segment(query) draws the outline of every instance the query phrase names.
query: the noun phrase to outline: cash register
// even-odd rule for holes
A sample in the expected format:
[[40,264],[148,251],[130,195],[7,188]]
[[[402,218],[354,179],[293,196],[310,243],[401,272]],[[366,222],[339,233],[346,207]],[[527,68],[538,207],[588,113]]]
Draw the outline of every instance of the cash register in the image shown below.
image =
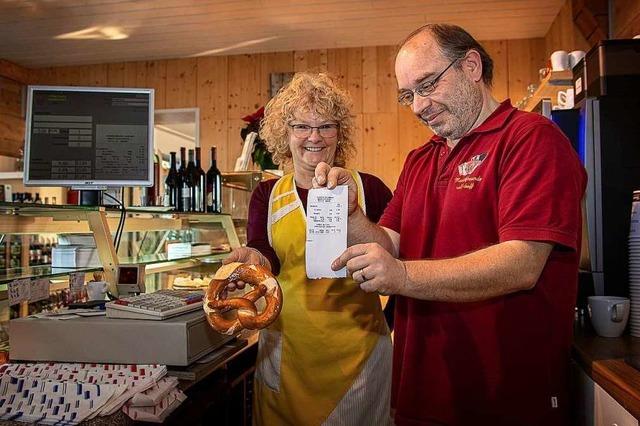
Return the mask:
[[106,304],[107,316],[84,317],[62,320],[29,317],[12,320],[10,338],[12,360],[74,362],[157,364],[185,367],[236,337],[219,334],[209,326],[202,308],[203,293],[168,289],[148,294],[144,293],[144,265],[119,266],[117,287],[122,297]]

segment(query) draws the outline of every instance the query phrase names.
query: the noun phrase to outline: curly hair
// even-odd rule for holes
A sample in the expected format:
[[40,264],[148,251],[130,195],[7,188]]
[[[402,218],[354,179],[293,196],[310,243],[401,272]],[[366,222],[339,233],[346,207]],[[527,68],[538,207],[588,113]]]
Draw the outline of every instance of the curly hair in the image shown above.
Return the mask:
[[339,87],[332,77],[325,73],[300,72],[295,74],[291,82],[282,88],[278,92],[268,103],[265,108],[265,114],[260,126],[260,136],[264,141],[276,164],[281,164],[292,157],[289,145],[289,123],[296,118],[296,113],[305,112],[313,112],[326,119],[335,120],[339,125],[338,141],[333,165],[344,166],[347,160],[355,151],[355,144],[353,139],[354,129],[354,119],[351,113],[352,101],[347,92]]

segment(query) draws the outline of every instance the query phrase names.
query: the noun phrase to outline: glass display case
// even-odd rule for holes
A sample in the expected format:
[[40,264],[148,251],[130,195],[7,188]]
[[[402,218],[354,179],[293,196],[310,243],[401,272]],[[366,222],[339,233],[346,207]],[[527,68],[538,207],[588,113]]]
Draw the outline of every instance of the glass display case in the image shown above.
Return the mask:
[[[203,289],[229,252],[240,244],[231,216],[227,214],[181,213],[172,212],[160,207],[115,209],[99,207],[23,204],[0,202],[0,253],[5,259],[4,267],[0,269],[0,351],[6,349],[9,318],[62,308],[73,302],[86,300],[86,292],[70,292],[68,279],[72,273],[85,273],[85,281],[90,281],[93,272],[100,271],[109,285],[109,292],[117,297],[116,274],[120,265],[140,265],[144,268],[146,293],[166,288]],[[8,285],[16,286],[16,279],[23,286],[39,280],[48,280],[49,298],[22,301],[9,306]],[[13,256],[20,256],[20,262],[10,262]],[[45,259],[51,262],[44,264]]]

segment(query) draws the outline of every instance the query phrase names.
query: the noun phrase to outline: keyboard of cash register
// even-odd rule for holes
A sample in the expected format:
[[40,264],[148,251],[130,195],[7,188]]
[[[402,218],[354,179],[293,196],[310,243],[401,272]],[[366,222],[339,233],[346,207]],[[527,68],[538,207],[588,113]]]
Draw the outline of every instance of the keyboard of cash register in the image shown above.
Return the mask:
[[202,308],[204,293],[201,291],[192,291],[169,289],[163,289],[155,292],[126,297],[117,300],[106,304],[106,317],[113,318],[141,319],[154,320],[162,320],[196,310]]

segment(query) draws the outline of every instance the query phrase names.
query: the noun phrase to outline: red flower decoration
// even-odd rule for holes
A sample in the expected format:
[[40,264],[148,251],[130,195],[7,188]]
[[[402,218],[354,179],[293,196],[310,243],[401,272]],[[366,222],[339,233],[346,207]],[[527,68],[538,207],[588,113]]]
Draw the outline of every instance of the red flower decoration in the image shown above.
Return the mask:
[[264,116],[264,107],[261,107],[254,113],[246,116],[241,119],[246,122],[251,123],[258,121],[260,121]]

